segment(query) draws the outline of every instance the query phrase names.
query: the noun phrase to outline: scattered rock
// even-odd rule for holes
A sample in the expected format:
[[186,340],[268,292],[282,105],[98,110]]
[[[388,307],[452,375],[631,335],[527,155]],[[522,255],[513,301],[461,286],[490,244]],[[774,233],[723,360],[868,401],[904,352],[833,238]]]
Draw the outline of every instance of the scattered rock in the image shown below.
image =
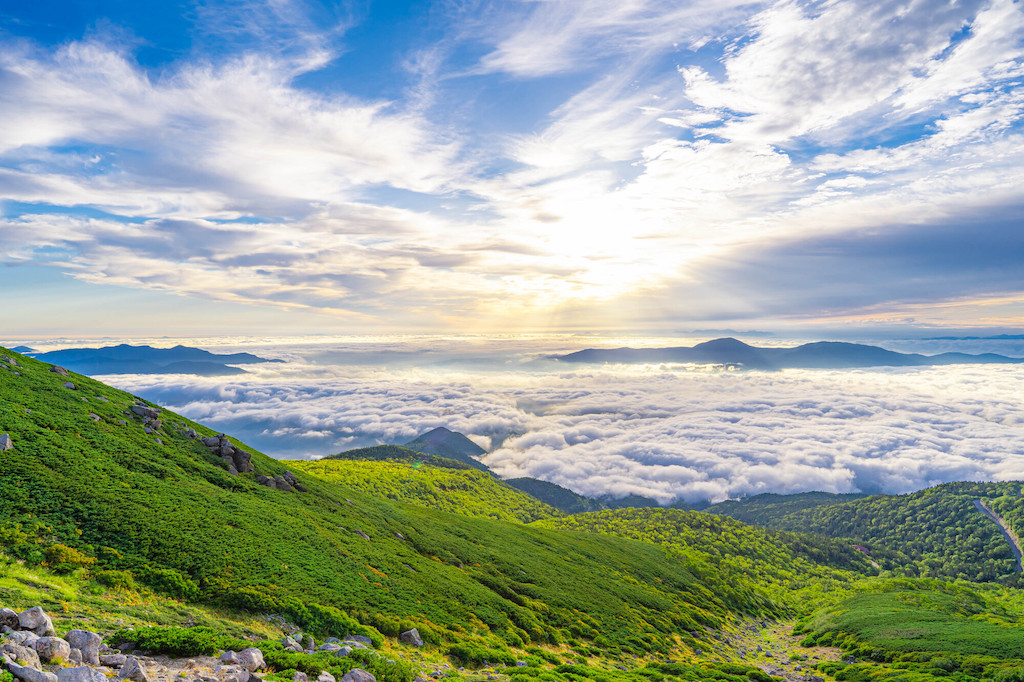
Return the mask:
[[515,667],[527,667],[527,663],[524,661],[516,661],[515,663]]
[[316,651],[333,652],[339,651],[343,647],[339,644],[334,642],[326,642],[318,647]]
[[334,656],[340,658],[347,657],[353,650],[353,646],[341,646],[338,650],[334,652]]
[[350,643],[354,642],[359,643],[372,648],[373,644],[372,640],[369,637],[360,635],[346,634],[344,641],[346,643]]
[[376,682],[376,678],[370,673],[360,668],[354,668],[342,677],[341,682]]
[[143,405],[132,405],[130,408],[131,412],[138,416],[145,418],[156,419],[161,414],[161,410]]
[[407,539],[399,532],[394,530],[393,534],[396,538],[403,541]]
[[262,652],[258,648],[250,647],[237,653],[238,662],[244,669],[253,672],[266,666]]
[[[13,629],[19,627],[20,624],[17,612],[14,611],[8,608],[0,608],[0,628],[7,627]],[[3,433],[0,437],[1,442],[5,436],[9,440],[9,436]],[[2,448],[6,450],[10,448]]]
[[97,422],[102,421],[102,417],[94,413],[90,413],[89,418],[95,422]]
[[333,675],[326,671],[321,671],[317,679],[317,682],[336,682],[336,678]]
[[37,606],[18,614],[20,627],[24,630],[28,630],[39,636],[52,636],[56,634],[51,620],[41,607]]
[[68,377],[69,375],[69,371],[61,366],[52,365],[49,371],[57,374],[61,376]]
[[39,655],[40,660],[47,662],[67,662],[71,657],[71,645],[65,639],[46,636],[48,637],[41,637],[34,642],[33,647]]
[[296,671],[292,678],[293,682],[309,682],[307,674],[301,671]]
[[57,675],[52,673],[25,666],[21,666],[15,663],[8,663],[6,668],[14,677],[22,682],[58,682]]
[[87,666],[80,666],[82,667],[64,668],[60,669],[57,673],[57,682],[106,682],[106,677],[99,671]]
[[286,651],[290,651],[300,653],[303,651],[302,645],[291,637],[287,636],[282,640],[282,644]]
[[102,637],[98,634],[93,632],[76,629],[68,632],[65,638],[71,647],[81,651],[83,662],[92,665],[100,665],[99,652],[100,647],[102,644]]
[[239,665],[238,653],[229,650],[220,656],[219,661],[227,665]]
[[364,532],[360,530],[355,530],[354,533],[367,540],[370,540],[370,537]]
[[13,660],[16,664],[38,670],[42,669],[40,658],[37,652],[33,648],[5,640],[0,647],[0,652],[7,654],[7,657]]
[[148,682],[148,677],[139,660],[134,656],[126,656],[126,659],[118,674],[118,679],[129,679],[135,682]]
[[62,386],[67,389],[73,390],[77,390],[75,384],[69,381],[68,382],[64,382]]
[[13,444],[12,439],[10,435],[6,433],[0,435],[0,451],[5,451],[13,449]]
[[105,654],[98,657],[100,665],[110,667],[122,667],[125,663],[127,657],[123,654]]
[[418,647],[422,647],[424,643],[417,629],[413,627],[413,629],[400,633],[398,641]]
[[[31,648],[35,640],[38,639],[38,635],[28,631],[18,630],[7,635],[5,642],[21,644]],[[16,625],[15,627],[20,627],[20,625]]]

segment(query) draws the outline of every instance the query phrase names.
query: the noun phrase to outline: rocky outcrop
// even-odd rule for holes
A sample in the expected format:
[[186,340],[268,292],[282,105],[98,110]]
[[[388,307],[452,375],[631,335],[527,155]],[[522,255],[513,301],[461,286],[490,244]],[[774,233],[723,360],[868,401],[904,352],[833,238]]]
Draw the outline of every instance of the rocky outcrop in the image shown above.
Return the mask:
[[68,662],[71,658],[71,645],[64,639],[56,637],[41,637],[34,642],[33,646],[42,661],[49,663],[52,662]]
[[251,462],[252,454],[231,444],[224,433],[217,436],[204,438],[200,441],[214,454],[221,458],[229,472],[233,475],[251,472],[255,470]]
[[418,647],[424,646],[424,643],[417,629],[413,627],[413,629],[400,633],[399,637],[399,641],[408,644]]
[[65,637],[71,648],[81,652],[82,662],[92,665],[100,665],[99,652],[102,643],[102,639],[98,634],[91,632],[77,629],[69,631]]
[[367,671],[360,668],[354,668],[342,677],[341,682],[376,682],[376,677]]
[[52,636],[56,634],[51,620],[41,607],[37,606],[18,614],[20,629],[29,631],[41,637],[46,636]]
[[118,673],[118,679],[127,679],[136,682],[149,682],[148,677],[138,658],[134,656],[126,656],[125,662],[121,667]]

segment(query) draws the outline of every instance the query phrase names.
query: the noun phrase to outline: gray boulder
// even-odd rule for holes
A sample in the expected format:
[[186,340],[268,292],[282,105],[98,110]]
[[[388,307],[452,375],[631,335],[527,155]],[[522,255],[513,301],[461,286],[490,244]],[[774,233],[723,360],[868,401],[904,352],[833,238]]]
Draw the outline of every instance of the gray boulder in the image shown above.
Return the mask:
[[346,642],[357,642],[365,645],[372,648],[373,644],[371,639],[369,637],[360,635],[346,634],[345,638],[344,638]]
[[64,388],[72,390],[76,390],[76,388],[75,384],[69,381],[68,382],[64,382],[62,385]]
[[102,640],[101,636],[93,632],[76,629],[69,631],[65,637],[70,646],[81,651],[83,662],[92,665],[99,665],[99,649],[102,644]]
[[33,646],[42,661],[51,662],[57,660],[67,662],[71,656],[71,646],[68,641],[57,637],[41,637],[34,642]]
[[215,437],[204,437],[201,442],[206,446],[211,448],[219,446],[219,438]]
[[65,377],[69,376],[69,371],[62,367],[54,365],[50,369],[49,371]]
[[307,674],[301,671],[297,671],[293,674],[292,681],[295,682],[310,682]]
[[342,643],[343,646],[354,649],[371,649],[367,645],[359,641],[347,640]]
[[266,666],[262,652],[257,648],[249,647],[237,653],[238,663],[247,671],[254,672]]
[[317,648],[317,651],[330,652],[335,652],[341,649],[342,647],[340,644],[332,642],[326,642]]
[[66,668],[60,669],[57,673],[57,682],[106,682],[106,677],[99,671],[87,666],[80,666],[82,667]]
[[341,682],[376,682],[376,678],[370,673],[360,668],[354,668],[343,676]]
[[323,641],[326,643],[340,644],[341,642],[342,641],[335,637],[328,637]]
[[317,679],[317,682],[336,682],[336,678],[333,675],[326,671],[321,671]]
[[[17,612],[14,611],[8,608],[0,608],[0,627],[8,627],[12,629],[18,628],[20,624]],[[6,433],[0,436],[0,441],[2,441],[5,435],[9,439]]]
[[108,667],[116,667],[118,668],[124,665],[127,657],[123,654],[105,654],[98,657],[101,665]]
[[33,643],[39,636],[29,631],[23,630],[18,630],[7,635],[5,641],[8,642],[20,644],[31,648]]
[[348,646],[341,646],[338,650],[334,652],[334,656],[340,658],[347,657],[352,651],[354,647]]
[[[5,451],[13,449],[13,444],[12,439],[10,435],[6,433],[0,435],[0,451]],[[4,609],[4,611],[9,611],[9,609]]]
[[38,654],[33,648],[5,640],[0,647],[0,652],[6,654],[8,659],[19,665],[32,668],[39,670],[42,668],[40,658]]
[[418,647],[422,647],[424,643],[417,629],[413,627],[413,629],[400,633],[399,637],[399,641],[408,644]]
[[41,607],[37,606],[18,614],[20,627],[24,630],[28,630],[39,636],[52,636],[56,634],[51,620]]
[[231,651],[229,650],[220,656],[219,661],[227,665],[239,665],[239,660],[237,652]]
[[302,645],[290,636],[285,636],[282,642],[285,650],[300,653],[303,651]]
[[140,417],[153,419],[157,419],[161,413],[161,410],[142,405],[132,405],[130,408],[131,412]]
[[126,659],[119,672],[117,677],[120,679],[129,679],[135,682],[148,682],[148,678],[144,669],[136,656],[126,656]]
[[31,667],[17,665],[19,664],[9,662],[5,667],[15,678],[21,682],[58,682],[58,677],[54,674],[46,671],[42,671]]

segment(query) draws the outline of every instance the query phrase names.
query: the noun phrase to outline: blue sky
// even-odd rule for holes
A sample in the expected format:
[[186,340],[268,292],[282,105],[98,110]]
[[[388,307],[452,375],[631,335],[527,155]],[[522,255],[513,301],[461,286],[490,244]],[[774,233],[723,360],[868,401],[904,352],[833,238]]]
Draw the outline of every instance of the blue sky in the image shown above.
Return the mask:
[[5,295],[4,328],[10,336],[259,333],[496,332],[630,330],[654,332],[714,326],[778,329],[1020,329],[1024,318],[1024,5],[1013,0],[773,2],[628,0],[404,3],[400,2],[19,2],[0,0],[0,283]]

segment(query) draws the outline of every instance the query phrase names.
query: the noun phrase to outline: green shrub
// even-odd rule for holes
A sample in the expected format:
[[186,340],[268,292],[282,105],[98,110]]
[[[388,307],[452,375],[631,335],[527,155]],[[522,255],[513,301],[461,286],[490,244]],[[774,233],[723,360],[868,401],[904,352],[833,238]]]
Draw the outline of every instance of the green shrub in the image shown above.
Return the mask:
[[190,601],[198,600],[200,593],[198,585],[179,571],[169,568],[146,567],[137,572],[140,580],[156,592],[175,598]]
[[[447,652],[450,657],[459,664],[467,666],[481,666],[485,664],[493,664],[502,663],[508,665],[513,665],[517,658],[509,651],[491,648],[475,642],[462,642],[450,646]],[[552,662],[559,662],[557,658]]]
[[219,649],[219,639],[215,631],[207,627],[179,628],[146,627],[137,629],[124,629],[116,631],[107,638],[108,645],[115,646],[124,641],[134,641],[139,648],[175,657],[187,657],[203,655],[211,655]]
[[115,570],[101,570],[94,573],[94,578],[96,582],[105,587],[117,590],[131,590],[135,588],[135,582],[131,571]]

